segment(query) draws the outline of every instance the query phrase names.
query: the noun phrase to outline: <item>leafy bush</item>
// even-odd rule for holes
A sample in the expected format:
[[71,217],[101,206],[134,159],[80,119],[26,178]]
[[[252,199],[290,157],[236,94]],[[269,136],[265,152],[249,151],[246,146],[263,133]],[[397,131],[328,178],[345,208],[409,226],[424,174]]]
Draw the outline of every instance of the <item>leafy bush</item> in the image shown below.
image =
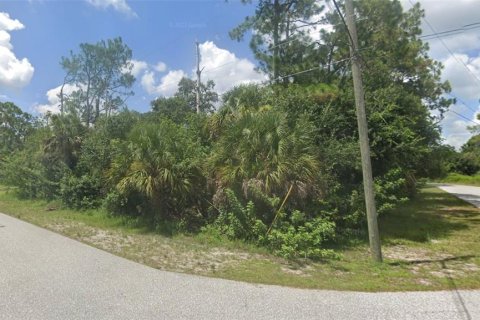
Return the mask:
[[480,186],[480,174],[478,174],[471,176],[467,175],[463,175],[456,173],[451,173],[444,178],[440,180],[442,182],[463,184]]
[[409,190],[407,186],[407,181],[404,172],[400,168],[396,168],[391,170],[386,174],[382,177],[375,179],[375,192],[377,208],[377,214],[381,214],[385,212],[394,208],[400,204],[408,201],[409,195]]
[[20,197],[25,198],[40,198],[50,200],[55,198],[59,195],[60,185],[60,180],[69,170],[64,163],[56,161],[52,161],[44,155],[39,144],[39,140],[43,137],[42,131],[27,144],[26,148],[10,155],[0,162],[0,177],[3,184],[18,187],[17,191]]
[[266,235],[266,240],[268,247],[270,247],[274,253],[285,258],[300,258],[321,259],[338,257],[333,250],[322,248],[326,242],[331,241],[335,238],[335,223],[319,217],[309,220],[303,220],[300,224],[298,217],[296,222],[295,217],[303,216],[303,212],[295,211],[291,214],[290,221],[283,222],[279,227],[272,229],[270,233]]
[[[257,240],[262,231],[266,231],[266,226],[261,220],[256,217],[255,207],[252,201],[249,201],[246,206],[242,205],[232,190],[228,189],[224,190],[219,190],[216,195],[216,200],[215,202],[219,204],[219,213],[213,225],[223,234],[232,239]],[[217,198],[224,197],[221,202]]]
[[230,239],[240,239],[247,240],[266,247],[276,254],[285,258],[302,258],[321,259],[329,257],[335,257],[334,251],[322,248],[325,243],[334,239],[335,233],[335,224],[327,219],[319,217],[311,219],[307,219],[305,213],[297,210],[293,211],[287,219],[284,211],[277,212],[277,218],[270,223],[270,227],[257,217],[256,207],[251,200],[244,206],[240,202],[232,190],[226,189],[216,194],[217,198],[222,197],[221,205],[217,209],[219,213],[215,221],[209,228],[205,228],[204,231],[213,228]]
[[36,198],[51,200],[57,197],[59,188],[59,183],[56,181],[51,181],[46,177],[44,168],[41,165],[41,163],[32,163],[22,162],[22,164],[18,163],[18,158],[14,157],[15,158],[10,158],[3,162],[1,170],[2,183],[6,184],[10,186],[18,187],[17,194],[22,198],[27,198],[31,199]]
[[95,208],[99,206],[101,202],[100,200],[101,194],[101,180],[96,176],[84,175],[80,177],[73,175],[67,175],[60,181],[60,196],[63,203],[68,207],[76,209],[86,209]]

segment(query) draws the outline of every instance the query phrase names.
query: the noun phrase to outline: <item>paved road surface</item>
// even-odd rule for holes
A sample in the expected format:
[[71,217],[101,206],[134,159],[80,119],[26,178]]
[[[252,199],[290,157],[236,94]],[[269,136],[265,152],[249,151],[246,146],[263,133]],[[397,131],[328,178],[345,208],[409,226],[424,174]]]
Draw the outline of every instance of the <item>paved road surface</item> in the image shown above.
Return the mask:
[[437,185],[437,187],[458,197],[480,208],[480,187],[468,186],[461,185],[443,184]]
[[350,319],[430,319],[435,320],[480,319],[480,291],[458,291],[399,293],[366,293],[295,289],[275,286],[258,285],[159,271],[118,257],[5,215],[0,214],[0,319],[148,319]]

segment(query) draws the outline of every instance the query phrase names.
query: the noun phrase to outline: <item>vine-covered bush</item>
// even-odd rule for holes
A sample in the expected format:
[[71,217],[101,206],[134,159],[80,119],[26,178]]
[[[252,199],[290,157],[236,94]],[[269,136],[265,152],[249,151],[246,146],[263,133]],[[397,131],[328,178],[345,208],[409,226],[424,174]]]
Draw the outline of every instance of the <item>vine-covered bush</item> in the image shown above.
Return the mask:
[[293,223],[293,221],[305,215],[299,211],[294,211],[291,215],[290,219],[285,220],[277,227],[272,229],[270,233],[265,236],[264,240],[274,253],[285,258],[304,258],[317,259],[332,258],[337,256],[332,249],[325,249],[325,243],[331,242],[335,237],[335,224],[329,220],[319,217],[308,220],[304,218],[297,220],[302,222]]
[[226,189],[216,194],[217,198],[223,198],[217,208],[219,212],[217,217],[211,226],[220,233],[231,239],[243,239],[269,248],[276,254],[285,258],[302,258],[319,259],[335,257],[335,253],[331,250],[325,248],[325,244],[332,241],[335,236],[335,224],[326,218],[319,217],[313,218],[307,218],[304,212],[295,210],[288,215],[285,211],[279,210],[273,220],[268,224],[260,219],[253,202],[249,200],[245,206],[240,202],[232,190]]

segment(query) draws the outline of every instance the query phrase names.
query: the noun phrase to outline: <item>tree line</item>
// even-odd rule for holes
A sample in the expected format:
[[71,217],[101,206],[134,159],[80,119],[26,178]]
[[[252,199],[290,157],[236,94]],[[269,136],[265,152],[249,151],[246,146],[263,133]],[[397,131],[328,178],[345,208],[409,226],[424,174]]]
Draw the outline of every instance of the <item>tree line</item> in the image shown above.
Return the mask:
[[[305,257],[317,259],[334,256],[329,244],[366,228],[360,160],[352,83],[348,62],[348,36],[337,13],[319,14],[325,9],[313,0],[258,1],[256,12],[231,32],[231,38],[241,41],[248,32],[253,30],[250,45],[262,70],[273,80],[267,85],[254,84],[237,86],[222,95],[216,94],[213,81],[201,85],[201,114],[195,112],[195,82],[187,77],[181,80],[173,97],[160,97],[151,102],[151,111],[144,113],[128,110],[125,103],[135,79],[131,74],[131,50],[119,38],[92,44],[80,44],[80,50],[61,60],[65,72],[65,83],[76,88],[71,94],[61,93],[61,113],[48,115],[48,121],[35,119],[10,103],[1,103],[1,125],[0,176],[3,183],[17,187],[18,196],[31,198],[60,199],[65,206],[80,209],[102,207],[113,215],[124,215],[160,231],[205,232],[254,243],[284,257]],[[442,116],[452,102],[443,95],[450,90],[449,84],[440,80],[441,64],[428,57],[428,46],[420,40],[422,9],[417,5],[405,12],[397,0],[360,0],[355,3],[363,67],[378,212],[382,215],[415,194],[420,178],[437,177],[449,170],[442,159],[447,152],[441,141],[438,120],[431,111]],[[326,24],[332,28],[318,30],[318,40],[312,38],[312,26]]]

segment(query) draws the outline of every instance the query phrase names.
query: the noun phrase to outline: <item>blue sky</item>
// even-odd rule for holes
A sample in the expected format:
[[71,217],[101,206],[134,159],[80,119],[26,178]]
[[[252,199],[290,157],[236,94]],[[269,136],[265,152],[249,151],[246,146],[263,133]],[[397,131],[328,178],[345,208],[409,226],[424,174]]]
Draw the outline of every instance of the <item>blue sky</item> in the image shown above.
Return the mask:
[[[0,12],[8,13],[10,20],[18,20],[25,28],[9,31],[14,54],[19,59],[27,58],[34,69],[32,78],[26,85],[22,86],[0,84],[0,95],[6,96],[27,111],[35,113],[37,104],[48,104],[47,91],[58,86],[63,80],[64,73],[59,63],[62,56],[68,56],[70,50],[76,51],[80,43],[94,43],[100,40],[121,36],[123,40],[133,51],[133,59],[143,65],[147,62],[149,71],[145,68],[138,73],[135,89],[135,96],[129,99],[128,104],[142,111],[148,110],[150,101],[163,92],[153,89],[149,92],[143,88],[141,81],[145,71],[153,73],[156,86],[169,71],[183,70],[188,77],[195,63],[195,39],[205,45],[215,43],[209,48],[215,53],[218,48],[227,49],[237,57],[238,63],[243,58],[254,61],[247,42],[232,41],[227,33],[255,9],[253,5],[243,5],[237,1],[226,3],[222,0],[216,1],[131,1],[127,3],[129,10],[121,10],[114,6],[95,5],[98,1],[33,1],[5,1],[0,6]],[[165,72],[159,72],[152,68],[160,62],[166,65]],[[253,68],[244,74],[252,77]]]
[[[255,4],[243,5],[237,0],[193,0],[187,1],[141,0],[27,0],[1,0],[0,5],[0,101],[12,101],[26,111],[32,113],[39,113],[57,108],[56,94],[64,75],[59,63],[62,56],[67,56],[70,50],[77,50],[79,44],[85,42],[94,43],[100,40],[121,36],[126,44],[132,49],[135,75],[137,79],[134,89],[136,95],[128,100],[129,107],[141,111],[147,111],[151,100],[160,95],[168,96],[174,92],[179,79],[183,76],[192,76],[195,63],[195,39],[201,43],[204,72],[204,78],[215,80],[218,91],[223,92],[237,84],[252,81],[260,81],[266,78],[254,70],[256,63],[248,46],[248,40],[239,43],[230,39],[227,33],[255,10]],[[459,148],[471,135],[466,127],[472,124],[479,109],[480,87],[480,28],[459,33],[453,36],[430,40],[431,56],[445,64],[443,77],[451,82],[454,95],[461,99],[446,116],[442,124],[443,134],[446,142]],[[420,0],[426,11],[426,19],[437,32],[458,28],[470,23],[479,22],[480,0]],[[405,9],[411,8],[411,0],[400,0]],[[431,34],[433,30],[424,22],[424,34]]]

